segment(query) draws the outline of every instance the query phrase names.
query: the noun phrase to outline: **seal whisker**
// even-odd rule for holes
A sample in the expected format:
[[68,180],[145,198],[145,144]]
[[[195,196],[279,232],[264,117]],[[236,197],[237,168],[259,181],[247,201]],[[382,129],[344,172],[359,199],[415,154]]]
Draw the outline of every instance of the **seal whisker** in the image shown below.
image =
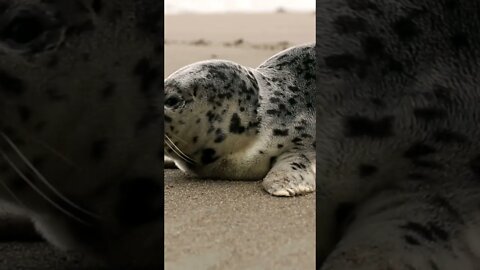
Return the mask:
[[47,143],[37,138],[32,138],[34,137],[30,138],[33,140],[41,146],[55,155],[60,158],[60,160],[73,167],[78,168],[78,166],[72,161],[63,154],[59,152],[59,151],[55,149]]
[[169,149],[171,149],[179,158],[188,163],[190,163],[190,161],[184,157],[181,153],[177,152],[179,151],[173,147],[170,142],[166,141],[165,142]]
[[181,158],[188,163],[193,164],[195,164],[195,161],[192,159],[178,148],[175,144],[171,139],[167,137],[167,146],[173,151]]
[[65,202],[83,213],[95,218],[100,218],[99,216],[79,206],[70,200],[59,191],[43,176],[20,150],[10,139],[5,133],[1,132],[0,134],[4,139],[16,153],[27,166],[52,192]]
[[195,161],[182,151],[178,148],[172,140],[166,135],[164,137],[168,140],[164,141],[166,142],[168,147],[173,151],[181,158],[188,163],[193,164],[195,164]]
[[170,149],[178,156],[183,160],[186,161],[182,154],[178,152],[178,150],[170,144],[172,143],[166,140],[164,140],[164,142],[168,147]]
[[22,172],[5,153],[1,153],[4,159],[10,166],[20,177],[22,179],[38,194],[49,203],[61,212],[71,218],[85,225],[90,226],[91,224],[83,220],[67,210],[58,204],[54,201],[47,195],[43,192],[23,173]]
[[[188,144],[186,140],[183,139],[176,135],[172,134],[170,134],[171,136],[180,141],[186,144]],[[166,136],[168,136],[167,134]]]

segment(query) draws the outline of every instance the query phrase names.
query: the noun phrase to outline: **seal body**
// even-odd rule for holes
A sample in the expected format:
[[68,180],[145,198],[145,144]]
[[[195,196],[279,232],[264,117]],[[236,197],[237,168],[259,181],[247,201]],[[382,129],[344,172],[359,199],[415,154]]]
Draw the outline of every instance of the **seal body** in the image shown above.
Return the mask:
[[[480,269],[480,143],[479,139],[480,99],[480,55],[477,48],[480,43],[480,2],[468,0],[451,1],[447,0],[390,1],[382,0],[323,0],[317,2],[317,117],[317,227],[317,245],[324,246],[328,256],[320,269],[327,270],[360,269],[443,269]],[[336,237],[331,245],[327,243],[332,235]]]
[[290,48],[272,57],[256,68],[249,68],[229,61],[215,60],[199,62],[185,67],[175,72],[165,80],[165,153],[183,170],[201,177],[246,180],[254,180],[263,179],[263,184],[266,190],[273,195],[290,196],[313,191],[315,187],[315,110],[313,102],[315,87],[315,61],[314,44],[309,44]]

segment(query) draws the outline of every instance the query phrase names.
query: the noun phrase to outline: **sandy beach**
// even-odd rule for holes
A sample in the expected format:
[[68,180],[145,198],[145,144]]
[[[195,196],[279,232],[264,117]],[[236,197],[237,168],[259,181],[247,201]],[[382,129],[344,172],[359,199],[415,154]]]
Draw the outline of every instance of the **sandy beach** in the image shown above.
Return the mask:
[[[188,178],[178,170],[165,170],[165,270],[194,269],[315,269],[315,198],[314,194],[292,198],[282,198],[272,197],[262,190],[260,182],[224,181],[201,180]],[[274,14],[177,15],[167,15],[165,19],[165,77],[177,69],[193,62],[215,58],[231,60],[250,67],[255,67],[271,56],[282,50],[296,45],[315,41],[315,13],[278,13]]]
[[250,67],[255,67],[274,54],[291,46],[315,41],[315,13],[283,13],[279,14],[226,14],[204,15],[165,15],[165,77],[177,69],[193,62],[215,58],[231,60]]

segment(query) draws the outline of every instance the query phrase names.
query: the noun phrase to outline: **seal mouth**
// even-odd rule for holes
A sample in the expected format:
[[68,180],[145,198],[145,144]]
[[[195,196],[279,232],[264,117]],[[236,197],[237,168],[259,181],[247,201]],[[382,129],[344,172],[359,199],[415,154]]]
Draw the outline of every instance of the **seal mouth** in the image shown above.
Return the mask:
[[180,149],[173,141],[169,136],[165,134],[164,137],[164,145],[165,145],[170,149],[172,150],[174,154],[178,156],[181,160],[185,161],[187,164],[194,165],[196,164],[195,160],[194,160]]

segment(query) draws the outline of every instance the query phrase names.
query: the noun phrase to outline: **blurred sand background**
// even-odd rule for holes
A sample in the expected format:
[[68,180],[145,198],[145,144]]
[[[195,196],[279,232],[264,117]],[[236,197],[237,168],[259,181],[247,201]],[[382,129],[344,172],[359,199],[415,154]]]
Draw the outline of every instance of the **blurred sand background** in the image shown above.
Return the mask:
[[[263,191],[259,182],[197,180],[189,178],[179,171],[167,169],[165,175],[165,270],[200,269],[315,269],[315,194],[292,198],[282,198],[272,197]],[[315,12],[303,13],[280,12],[267,14],[253,14],[165,15],[165,77],[180,67],[197,61],[215,58],[231,60],[247,66],[255,67],[281,50],[296,45],[315,41]]]

